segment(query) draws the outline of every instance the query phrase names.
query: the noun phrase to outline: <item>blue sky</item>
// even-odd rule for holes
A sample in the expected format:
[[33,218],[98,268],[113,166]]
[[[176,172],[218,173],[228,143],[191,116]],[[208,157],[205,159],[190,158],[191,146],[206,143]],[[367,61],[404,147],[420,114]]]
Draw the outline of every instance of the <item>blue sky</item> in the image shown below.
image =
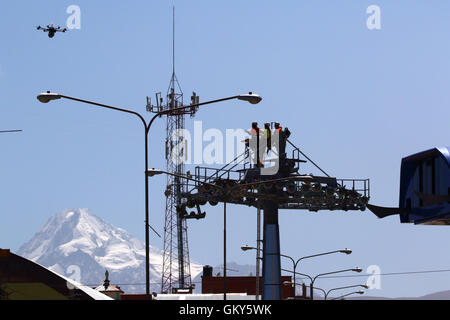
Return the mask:
[[[291,140],[328,172],[339,178],[371,178],[371,203],[389,206],[398,205],[399,172],[401,157],[433,147],[449,145],[450,60],[449,23],[450,4],[446,1],[239,1],[72,1],[9,1],[1,4],[0,35],[2,42],[0,53],[0,129],[23,129],[23,133],[1,134],[0,139],[2,154],[0,161],[0,246],[16,250],[36,232],[51,215],[67,208],[89,208],[92,213],[144,240],[143,132],[139,120],[124,114],[69,101],[40,104],[35,98],[38,93],[48,90],[132,109],[145,114],[146,97],[167,90],[171,71],[172,6],[176,5],[176,72],[187,102],[192,91],[196,91],[202,101],[253,91],[264,97],[258,106],[250,106],[236,100],[208,106],[198,112],[194,120],[202,120],[204,129],[249,128],[252,121],[277,121],[292,130]],[[280,211],[281,252],[296,257],[347,247],[355,252],[349,256],[329,256],[306,261],[299,271],[314,274],[355,266],[379,265],[383,273],[391,272],[450,269],[449,230],[445,227],[402,225],[396,216],[380,220],[369,212],[324,212]],[[222,207],[208,208],[206,220],[188,222],[191,259],[210,265],[222,264]],[[254,253],[241,253],[240,245],[255,245],[256,210],[246,207],[228,206],[228,259],[243,264],[254,264]],[[393,297],[420,295],[450,288],[448,273],[382,277],[381,290],[372,290],[367,294]],[[81,28],[49,39],[34,27],[52,22],[63,26],[67,18],[66,8],[73,3],[81,7]],[[164,212],[164,177],[155,177],[151,182],[151,224],[162,233]],[[152,128],[150,136],[150,167],[164,168],[165,121],[158,120]],[[381,8],[381,30],[368,30],[366,8],[374,3]],[[317,285],[325,288],[366,282],[363,278],[319,279]],[[162,248],[162,240],[152,233],[151,244]],[[186,128],[193,128],[193,119],[186,118]]]

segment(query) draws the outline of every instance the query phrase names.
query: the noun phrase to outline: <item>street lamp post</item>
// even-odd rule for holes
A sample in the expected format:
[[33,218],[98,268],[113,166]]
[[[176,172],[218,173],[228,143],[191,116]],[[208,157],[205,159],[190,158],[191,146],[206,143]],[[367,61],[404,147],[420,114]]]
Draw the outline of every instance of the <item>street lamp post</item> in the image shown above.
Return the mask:
[[[296,283],[296,269],[300,261],[310,258],[326,255],[337,253],[344,253],[348,255],[352,253],[352,250],[345,248],[347,249],[337,250],[331,251],[312,255],[301,257],[300,258],[296,260],[288,255],[280,254],[281,257],[283,257],[287,258],[291,260],[293,264],[293,271],[294,277],[293,281],[294,285],[294,291],[295,293]],[[244,251],[249,250],[258,250],[258,248],[247,246],[243,246],[240,248]]]
[[317,278],[327,275],[346,272],[352,271],[353,272],[358,272],[358,273],[362,272],[362,269],[357,267],[358,268],[353,268],[341,270],[330,272],[319,274],[314,277],[311,282],[310,291],[311,299],[313,299],[313,294],[314,282],[315,282]]
[[[333,288],[327,291],[323,289],[318,287],[314,287],[315,290],[320,290],[324,295],[324,300],[327,300],[328,296],[332,291],[346,289],[358,287],[362,287],[368,290],[369,286],[365,285],[353,285],[351,286],[347,286],[343,287]],[[352,294],[361,294],[365,293],[361,290],[359,291],[353,292],[336,298],[330,299],[333,300],[339,299]],[[294,285],[301,285],[299,284],[294,284],[294,283],[290,281],[286,281],[282,283],[285,285],[290,285],[294,287]],[[298,273],[300,275],[306,276],[310,278],[311,279],[309,275]]]
[[226,212],[226,201],[224,202],[223,225],[223,257],[224,263],[223,261],[224,267],[224,280],[224,292],[223,294],[224,300],[227,300],[227,293],[226,295],[227,289],[227,280],[226,257]]
[[[302,276],[308,277],[310,280],[310,290],[311,300],[313,300],[313,289],[316,289],[316,287],[314,287],[314,283],[316,279],[322,276],[326,275],[339,273],[351,271],[356,272],[362,272],[362,269],[357,267],[357,268],[346,269],[337,271],[330,272],[319,274],[314,277],[313,277],[309,275],[297,272],[293,273],[295,274],[298,274]],[[294,272],[293,271],[285,269],[280,269],[283,271],[292,273]],[[366,286],[362,285],[360,285],[364,287]],[[336,288],[336,290],[338,289],[340,288]],[[323,292],[323,289],[319,289],[322,290]]]
[[233,99],[237,99],[248,102],[252,104],[258,104],[262,99],[259,95],[249,92],[249,94],[238,95],[220,99],[213,100],[181,107],[159,111],[151,119],[149,123],[147,123],[144,117],[140,114],[134,111],[103,104],[60,94],[54,93],[47,91],[46,93],[42,93],[37,96],[38,100],[43,103],[48,103],[49,101],[56,100],[63,98],[75,101],[123,112],[135,115],[139,118],[144,126],[145,138],[144,137],[145,145],[145,173],[144,171],[145,179],[145,227],[146,249],[146,297],[148,301],[150,298],[150,271],[149,248],[150,247],[149,240],[149,189],[147,172],[148,170],[148,134],[151,126],[156,118],[164,115],[168,115],[174,112],[190,108],[196,108],[200,106]]

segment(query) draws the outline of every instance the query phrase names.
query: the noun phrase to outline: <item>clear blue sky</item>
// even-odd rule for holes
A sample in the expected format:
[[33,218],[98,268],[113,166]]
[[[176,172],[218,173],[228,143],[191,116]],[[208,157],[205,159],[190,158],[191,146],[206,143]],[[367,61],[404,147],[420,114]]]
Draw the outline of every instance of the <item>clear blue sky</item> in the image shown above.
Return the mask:
[[[278,121],[293,132],[291,140],[331,174],[343,178],[371,178],[371,203],[389,206],[398,205],[399,171],[402,157],[428,148],[449,145],[450,93],[450,3],[446,1],[245,1],[57,1],[8,1],[0,5],[0,35],[3,43],[0,52],[0,129],[23,129],[23,133],[1,134],[0,139],[0,246],[16,250],[36,232],[51,215],[66,208],[88,207],[92,213],[144,240],[143,130],[138,120],[125,114],[63,100],[43,105],[35,99],[37,93],[48,90],[128,108],[145,113],[146,96],[167,91],[171,70],[172,5],[177,6],[176,71],[187,101],[193,89],[205,100],[253,91],[260,94],[264,100],[255,108],[236,100],[200,109],[194,120],[202,120],[204,129],[248,128],[252,121]],[[347,247],[355,250],[351,256],[332,256],[305,261],[300,271],[312,274],[356,266],[379,265],[382,272],[391,272],[450,269],[450,227],[401,225],[397,216],[379,220],[369,212],[324,212],[280,211],[281,252],[295,257]],[[222,263],[222,207],[207,208],[206,220],[188,222],[191,259],[213,266]],[[369,295],[410,296],[450,289],[449,273],[382,277],[382,290],[372,290]],[[244,244],[255,245],[256,210],[245,207],[229,206],[229,260],[244,264],[254,264],[254,253],[241,253],[239,247]],[[52,22],[63,25],[68,17],[66,9],[71,3],[81,7],[81,28],[49,39],[34,27]],[[151,224],[162,233],[164,212],[164,176],[151,181]],[[150,167],[164,168],[164,120],[155,123],[150,136]],[[368,30],[366,9],[371,3],[381,7],[381,30]],[[317,285],[325,288],[365,282],[365,277],[341,280],[318,280]],[[151,244],[162,248],[162,240],[152,233]],[[192,128],[193,120],[188,118],[185,126]]]

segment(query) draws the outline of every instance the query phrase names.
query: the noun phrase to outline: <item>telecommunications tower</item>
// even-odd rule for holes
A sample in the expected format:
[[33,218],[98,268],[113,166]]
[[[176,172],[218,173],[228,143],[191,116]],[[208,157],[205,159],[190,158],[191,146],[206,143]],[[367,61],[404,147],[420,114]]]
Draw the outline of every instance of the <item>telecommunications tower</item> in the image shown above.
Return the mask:
[[[191,278],[186,219],[177,213],[176,207],[181,204],[181,194],[185,192],[184,185],[180,183],[179,178],[175,177],[171,175],[167,175],[167,185],[164,193],[166,197],[164,232],[163,259],[161,287],[161,293],[171,293],[179,289],[189,288],[192,285]],[[167,113],[166,124],[165,154],[167,171],[174,174],[183,175],[185,168],[184,164],[182,160],[185,156],[186,152],[186,145],[183,136],[179,135],[180,130],[184,128],[185,115],[193,116],[196,111],[196,107],[180,110],[171,113]],[[160,92],[156,94],[156,106],[151,104],[151,99],[147,97],[147,111],[155,113],[179,108],[183,106],[183,93],[175,73],[175,8],[173,8],[173,25],[172,74],[165,101],[162,97]],[[193,104],[198,102],[198,98],[194,92],[191,98]]]

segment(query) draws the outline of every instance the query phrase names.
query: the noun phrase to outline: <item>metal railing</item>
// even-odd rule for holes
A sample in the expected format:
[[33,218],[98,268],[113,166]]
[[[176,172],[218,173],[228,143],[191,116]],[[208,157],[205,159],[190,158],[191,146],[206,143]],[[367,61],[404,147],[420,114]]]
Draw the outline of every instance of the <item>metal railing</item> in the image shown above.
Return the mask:
[[346,189],[355,191],[362,194],[364,196],[368,198],[370,198],[370,179],[337,179],[338,185],[339,185],[346,188]]

